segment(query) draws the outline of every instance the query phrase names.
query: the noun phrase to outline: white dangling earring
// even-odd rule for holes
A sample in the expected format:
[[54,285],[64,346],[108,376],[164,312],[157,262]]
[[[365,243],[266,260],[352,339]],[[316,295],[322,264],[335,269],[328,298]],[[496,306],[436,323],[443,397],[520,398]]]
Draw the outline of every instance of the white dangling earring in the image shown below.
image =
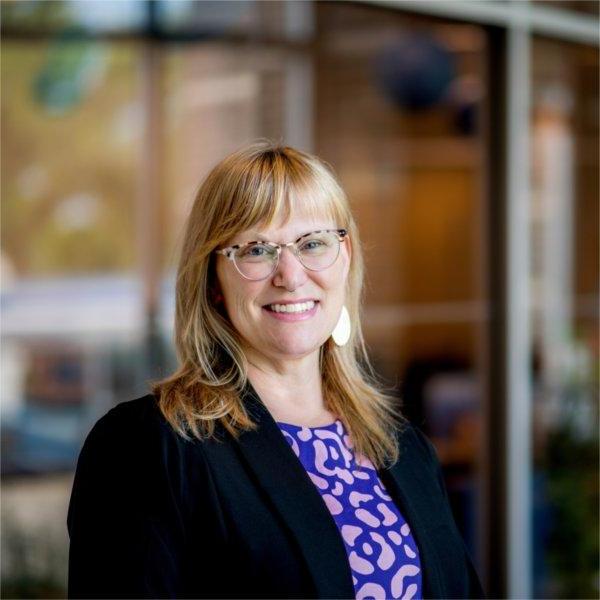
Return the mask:
[[344,304],[342,308],[340,316],[337,324],[332,333],[333,340],[338,346],[342,346],[346,344],[350,338],[351,328],[351,324],[349,314],[347,309]]

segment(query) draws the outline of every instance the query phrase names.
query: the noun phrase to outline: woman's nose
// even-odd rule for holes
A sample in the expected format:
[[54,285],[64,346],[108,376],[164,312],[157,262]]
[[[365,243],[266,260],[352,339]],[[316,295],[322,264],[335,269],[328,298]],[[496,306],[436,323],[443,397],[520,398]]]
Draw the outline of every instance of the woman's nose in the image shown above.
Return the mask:
[[289,289],[293,290],[300,286],[306,279],[306,270],[294,253],[291,247],[283,247],[279,257],[279,263],[275,271],[273,280],[275,285],[282,285]]

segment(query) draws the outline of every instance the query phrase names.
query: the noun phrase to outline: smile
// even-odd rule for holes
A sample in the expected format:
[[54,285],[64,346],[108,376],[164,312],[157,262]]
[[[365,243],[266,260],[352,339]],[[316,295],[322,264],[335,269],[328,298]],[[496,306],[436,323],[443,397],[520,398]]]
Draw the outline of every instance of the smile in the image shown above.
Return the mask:
[[293,313],[305,312],[313,308],[315,304],[313,300],[302,303],[292,304],[275,304],[267,305],[267,308],[275,312],[282,313],[282,312]]
[[278,320],[290,322],[304,320],[308,319],[315,315],[318,308],[318,302],[310,301],[309,302],[297,304],[279,305],[268,305],[263,308],[267,313]]

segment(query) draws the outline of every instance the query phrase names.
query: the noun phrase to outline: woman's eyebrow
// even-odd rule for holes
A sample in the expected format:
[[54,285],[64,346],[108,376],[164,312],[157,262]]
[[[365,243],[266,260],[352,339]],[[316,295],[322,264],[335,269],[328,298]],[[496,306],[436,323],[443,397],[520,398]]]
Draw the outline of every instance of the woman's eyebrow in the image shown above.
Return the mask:
[[[247,241],[264,241],[262,242],[268,241],[278,243],[286,243],[284,242],[277,242],[273,239],[269,239],[269,236],[265,236],[265,235],[255,231],[250,231],[247,235],[249,236]],[[306,235],[311,233],[315,231],[321,230],[317,228],[315,229],[310,229],[300,234],[294,238],[294,242],[295,241]],[[242,243],[247,243],[246,241]]]

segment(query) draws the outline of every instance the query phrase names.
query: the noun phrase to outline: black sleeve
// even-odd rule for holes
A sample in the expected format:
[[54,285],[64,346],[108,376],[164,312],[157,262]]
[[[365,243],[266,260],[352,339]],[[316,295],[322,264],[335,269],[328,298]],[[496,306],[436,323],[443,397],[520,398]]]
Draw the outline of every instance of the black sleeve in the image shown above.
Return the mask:
[[173,481],[168,462],[172,449],[158,427],[134,421],[119,406],[110,411],[95,424],[85,441],[79,456],[68,510],[67,525],[70,538],[68,588],[68,598],[151,598],[178,597],[182,589],[185,540],[184,529],[177,499],[177,484]]
[[435,468],[437,475],[438,482],[445,500],[450,515],[455,528],[461,540],[465,556],[465,559],[468,572],[468,584],[469,586],[467,598],[478,599],[486,598],[481,582],[477,573],[471,556],[466,546],[454,519],[443,475],[441,464],[435,448],[431,442],[427,437],[417,426],[413,425],[414,430],[423,445],[426,449]]

